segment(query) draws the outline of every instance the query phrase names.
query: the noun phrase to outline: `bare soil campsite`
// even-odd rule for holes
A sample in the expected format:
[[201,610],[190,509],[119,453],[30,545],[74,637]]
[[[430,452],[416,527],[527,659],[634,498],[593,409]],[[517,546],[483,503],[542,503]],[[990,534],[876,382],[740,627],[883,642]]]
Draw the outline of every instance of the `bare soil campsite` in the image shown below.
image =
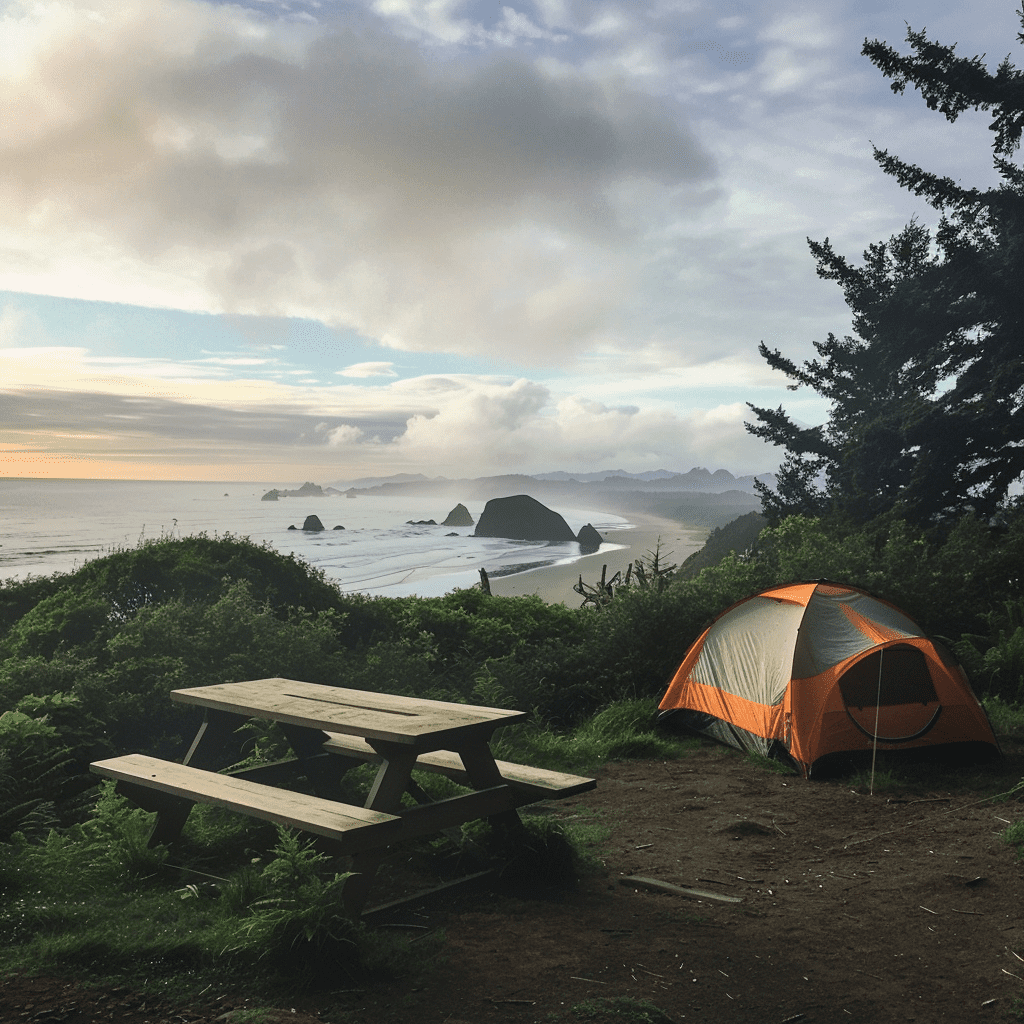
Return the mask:
[[[1009,791],[1024,777],[1024,743],[1009,740],[1000,765],[950,771],[928,766],[879,771],[871,796],[866,773],[810,783],[707,741],[682,759],[611,762],[599,770],[597,790],[551,807],[550,814],[580,828],[595,863],[573,892],[523,887],[461,895],[440,906],[414,904],[383,931],[408,933],[423,950],[418,973],[371,982],[339,977],[300,996],[275,997],[230,982],[182,1004],[131,986],[92,988],[86,978],[8,978],[0,984],[0,1020],[18,1021],[178,1024],[313,1022],[459,1024],[606,1021],[612,1024],[674,1021],[749,1024],[1013,1021],[1024,1018],[1024,863],[1002,833],[1020,817],[1020,793],[994,801],[991,794]],[[420,882],[396,861],[391,878],[394,894]],[[667,892],[637,879],[651,879],[689,892]]]

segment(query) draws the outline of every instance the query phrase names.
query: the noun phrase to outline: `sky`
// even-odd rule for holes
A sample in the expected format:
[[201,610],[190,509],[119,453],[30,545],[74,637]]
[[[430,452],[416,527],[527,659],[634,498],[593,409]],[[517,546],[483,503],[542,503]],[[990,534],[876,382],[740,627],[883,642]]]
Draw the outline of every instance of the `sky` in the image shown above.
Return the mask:
[[813,357],[813,341],[852,332],[838,285],[818,278],[806,239],[825,240],[851,261],[916,218],[934,229],[939,214],[880,171],[871,145],[975,187],[996,185],[987,114],[968,112],[951,125],[910,86],[900,97],[860,49],[876,37],[908,54],[907,25],[994,68],[1005,55],[1021,66],[1019,5],[1009,0],[815,0],[510,0],[252,0],[241,5],[190,0],[0,0],[0,476],[324,482],[403,473],[467,477],[506,473],[727,469],[737,474],[774,470],[782,454],[745,431],[747,404],[785,408],[804,425],[824,422],[828,408],[816,394],[792,390],[757,354],[760,341],[798,361]]

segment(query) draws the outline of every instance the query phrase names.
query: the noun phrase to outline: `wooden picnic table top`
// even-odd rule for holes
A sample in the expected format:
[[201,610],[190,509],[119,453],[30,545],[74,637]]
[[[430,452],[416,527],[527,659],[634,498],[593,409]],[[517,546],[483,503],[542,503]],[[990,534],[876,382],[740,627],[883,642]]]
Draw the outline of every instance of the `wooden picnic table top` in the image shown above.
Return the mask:
[[523,721],[530,713],[343,688],[276,677],[264,679],[211,685],[171,691],[173,700],[248,717],[270,719],[297,726],[403,744],[418,750],[456,749],[460,740],[479,737],[488,738],[497,727]]

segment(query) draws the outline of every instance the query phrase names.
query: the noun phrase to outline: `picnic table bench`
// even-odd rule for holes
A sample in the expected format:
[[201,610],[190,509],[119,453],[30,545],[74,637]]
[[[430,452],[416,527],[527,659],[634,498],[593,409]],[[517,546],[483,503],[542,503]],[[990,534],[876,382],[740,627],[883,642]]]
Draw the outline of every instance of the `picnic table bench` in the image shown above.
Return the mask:
[[[516,808],[536,801],[579,794],[596,787],[596,780],[495,760],[488,744],[496,728],[525,720],[528,713],[362,691],[275,677],[266,679],[174,690],[171,699],[205,708],[204,720],[181,765],[134,753],[93,763],[92,771],[117,780],[118,791],[158,816],[149,845],[176,842],[195,802],[209,803],[313,833],[332,853],[352,855],[352,875],[344,890],[350,913],[362,913],[376,870],[390,845],[412,838],[442,832],[484,816],[512,837],[523,830]],[[285,761],[224,773],[238,758],[231,737],[249,717],[279,722],[295,756]],[[366,762],[379,766],[363,807],[338,800],[340,779],[352,766]],[[433,803],[412,777],[413,770],[441,773],[470,788],[471,792]],[[312,795],[282,788],[301,774],[308,782]],[[403,806],[403,795],[409,792],[418,803],[412,807]]]

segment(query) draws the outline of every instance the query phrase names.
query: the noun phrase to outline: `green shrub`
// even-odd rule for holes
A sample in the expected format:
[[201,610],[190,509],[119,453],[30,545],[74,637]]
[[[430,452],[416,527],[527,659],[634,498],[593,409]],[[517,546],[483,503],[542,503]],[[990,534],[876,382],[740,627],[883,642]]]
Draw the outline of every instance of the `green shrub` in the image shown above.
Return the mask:
[[983,698],[982,702],[996,736],[1024,739],[1024,704],[1009,703],[998,696],[993,695]]
[[1016,847],[1019,859],[1024,859],[1024,821],[1018,821],[1007,828],[1003,831],[1002,836],[1005,842]]

